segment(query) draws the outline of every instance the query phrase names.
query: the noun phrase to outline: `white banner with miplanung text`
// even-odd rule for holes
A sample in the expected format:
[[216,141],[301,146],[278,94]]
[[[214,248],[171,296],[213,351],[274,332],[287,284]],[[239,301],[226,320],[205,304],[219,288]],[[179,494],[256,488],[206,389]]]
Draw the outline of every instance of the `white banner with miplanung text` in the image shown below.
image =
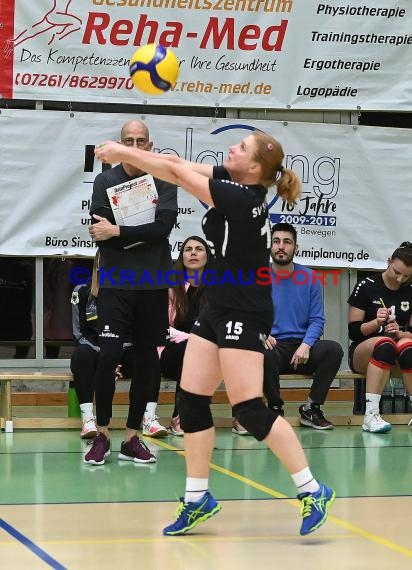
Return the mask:
[[[221,164],[230,145],[238,142],[256,128],[269,132],[279,139],[285,151],[285,166],[293,169],[301,178],[303,191],[299,203],[292,207],[288,206],[271,191],[268,197],[272,222],[282,221],[291,223],[297,228],[299,247],[298,261],[320,267],[384,268],[389,255],[402,241],[411,240],[412,202],[410,198],[412,183],[412,130],[303,123],[287,123],[268,121],[235,121],[205,118],[148,115],[143,118],[149,126],[155,152],[170,153],[192,161]],[[96,250],[88,234],[90,201],[94,179],[103,166],[94,157],[94,146],[107,139],[118,139],[121,126],[133,115],[81,113],[3,109],[0,115],[0,184],[1,190],[0,227],[0,254],[23,256],[92,256]],[[201,219],[205,211],[204,205],[180,189],[178,219],[170,240],[173,257],[177,257],[182,241],[191,234],[202,235]]]
[[[412,96],[412,6],[410,0],[347,0],[341,3],[311,0],[91,0],[7,0],[0,3],[0,97],[43,100],[88,101],[219,107],[252,108],[409,110]],[[180,76],[174,89],[160,97],[145,95],[135,90],[129,77],[129,59],[138,47],[148,43],[158,43],[173,49],[180,61]]]

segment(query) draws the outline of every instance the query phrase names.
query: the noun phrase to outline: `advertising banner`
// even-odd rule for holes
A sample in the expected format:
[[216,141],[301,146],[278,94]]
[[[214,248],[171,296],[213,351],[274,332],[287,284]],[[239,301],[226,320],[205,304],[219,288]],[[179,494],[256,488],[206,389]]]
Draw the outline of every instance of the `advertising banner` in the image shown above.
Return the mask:
[[[220,119],[151,115],[143,117],[150,130],[155,152],[172,154],[199,163],[221,164],[226,156],[229,146],[238,143],[254,129],[258,128],[274,135],[282,144],[285,154],[284,165],[297,173],[302,181],[302,195],[297,205],[289,206],[276,196],[273,188],[268,193],[271,222],[290,222],[297,228],[299,247],[298,259],[305,264],[321,267],[385,268],[388,255],[403,241],[410,240],[412,170],[412,130],[319,124],[264,121],[238,122]],[[0,115],[0,184],[1,190],[0,227],[0,255],[37,256],[94,256],[95,247],[89,236],[89,210],[94,178],[102,169],[101,163],[94,158],[94,147],[105,139],[119,140],[121,125],[135,116],[127,115],[3,109]],[[180,188],[178,194],[179,216],[170,238],[172,257],[177,257],[182,241],[190,234],[202,235],[201,220],[206,210],[204,205]]]
[[[412,96],[412,6],[409,0],[347,0],[343,2],[320,2],[316,0],[97,0],[0,0],[0,92],[3,98],[80,101],[246,108],[409,110]],[[138,47],[148,43],[158,43],[172,49],[180,60],[180,76],[175,87],[160,97],[145,95],[134,88],[129,76],[129,59]]]

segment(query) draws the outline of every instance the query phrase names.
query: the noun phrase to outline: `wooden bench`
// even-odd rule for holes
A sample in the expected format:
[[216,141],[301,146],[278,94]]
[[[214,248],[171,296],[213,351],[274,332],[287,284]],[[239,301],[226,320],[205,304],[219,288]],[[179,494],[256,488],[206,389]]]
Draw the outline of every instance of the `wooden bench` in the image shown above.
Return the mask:
[[[48,428],[52,429],[63,428],[77,428],[81,425],[79,418],[68,417],[54,418],[43,418],[35,417],[31,418],[13,417],[12,408],[12,382],[28,382],[59,381],[68,382],[72,381],[72,373],[62,371],[41,371],[31,372],[23,370],[21,372],[14,370],[13,372],[0,374],[0,428],[5,430],[5,422],[12,420],[15,428]],[[353,399],[353,415],[344,415],[329,417],[335,425],[361,425],[364,411],[365,391],[365,376],[349,371],[340,371],[336,376],[336,380],[354,380]],[[160,392],[158,404],[172,404],[174,400],[174,390]],[[226,393],[224,389],[216,391],[212,401],[215,404],[229,404]],[[310,376],[295,374],[280,375],[280,381],[297,381],[310,380]],[[408,422],[410,418],[407,414],[392,414],[389,420],[393,423],[403,424]],[[338,388],[330,388],[328,399],[334,402],[334,393],[337,400],[342,399],[337,397],[342,390]],[[113,418],[111,424],[113,428],[119,428],[124,426],[124,418]],[[127,394],[122,392],[118,394],[118,403],[128,403]],[[292,425],[299,425],[298,418],[291,418],[287,417]],[[282,395],[287,390],[282,387]]]
[[[26,423],[26,418],[13,418],[12,413],[12,382],[19,381],[23,382],[44,381],[69,381],[73,379],[71,373],[65,372],[52,372],[48,373],[40,372],[30,372],[22,370],[22,372],[13,371],[13,372],[0,374],[0,428],[5,429],[6,421],[13,420],[14,427],[49,427],[49,420],[51,421],[50,426],[55,428],[60,427],[76,427],[80,424],[78,418],[27,418],[27,426]],[[66,423],[69,420],[77,420],[73,426]],[[37,420],[31,426],[31,420]],[[62,425],[59,424],[61,419]]]

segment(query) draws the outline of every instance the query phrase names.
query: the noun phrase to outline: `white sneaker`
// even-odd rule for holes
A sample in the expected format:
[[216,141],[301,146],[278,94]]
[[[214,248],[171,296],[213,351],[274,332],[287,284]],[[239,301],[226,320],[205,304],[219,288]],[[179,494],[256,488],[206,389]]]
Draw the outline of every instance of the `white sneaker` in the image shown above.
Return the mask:
[[155,438],[165,436],[168,434],[167,429],[158,422],[158,416],[154,416],[152,417],[144,417],[142,424],[142,431],[143,435]]
[[248,431],[234,418],[232,421],[232,432],[238,435],[244,436],[249,435],[250,435]]
[[83,424],[81,432],[81,438],[84,439],[94,439],[97,435],[97,428],[94,417],[93,418],[89,420],[83,423]]
[[374,433],[384,433],[388,432],[392,429],[392,425],[384,420],[377,411],[376,411],[365,414],[364,421],[362,427],[363,431]]
[[408,424],[409,427],[412,427],[412,419],[411,419]]

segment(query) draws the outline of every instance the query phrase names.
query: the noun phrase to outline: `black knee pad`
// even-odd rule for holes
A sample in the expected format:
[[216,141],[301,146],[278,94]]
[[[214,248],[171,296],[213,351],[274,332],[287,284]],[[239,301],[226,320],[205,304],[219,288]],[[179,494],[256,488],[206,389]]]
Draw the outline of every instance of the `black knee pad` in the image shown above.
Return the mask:
[[397,359],[399,363],[399,366],[402,372],[412,372],[412,341],[403,344],[397,347],[398,352]]
[[180,424],[184,432],[189,433],[193,433],[205,430],[211,428],[214,424],[210,408],[211,400],[210,396],[199,395],[188,392],[180,388],[177,398],[177,404],[180,420]]
[[396,361],[397,355],[397,347],[395,341],[388,337],[383,337],[378,339],[374,347],[370,360],[371,363],[378,367],[386,370],[391,369],[394,365]]
[[233,406],[233,413],[235,417],[243,427],[259,441],[261,441],[266,438],[270,431],[279,414],[279,413],[271,409],[267,408],[263,402],[262,398],[255,398],[237,404]]

